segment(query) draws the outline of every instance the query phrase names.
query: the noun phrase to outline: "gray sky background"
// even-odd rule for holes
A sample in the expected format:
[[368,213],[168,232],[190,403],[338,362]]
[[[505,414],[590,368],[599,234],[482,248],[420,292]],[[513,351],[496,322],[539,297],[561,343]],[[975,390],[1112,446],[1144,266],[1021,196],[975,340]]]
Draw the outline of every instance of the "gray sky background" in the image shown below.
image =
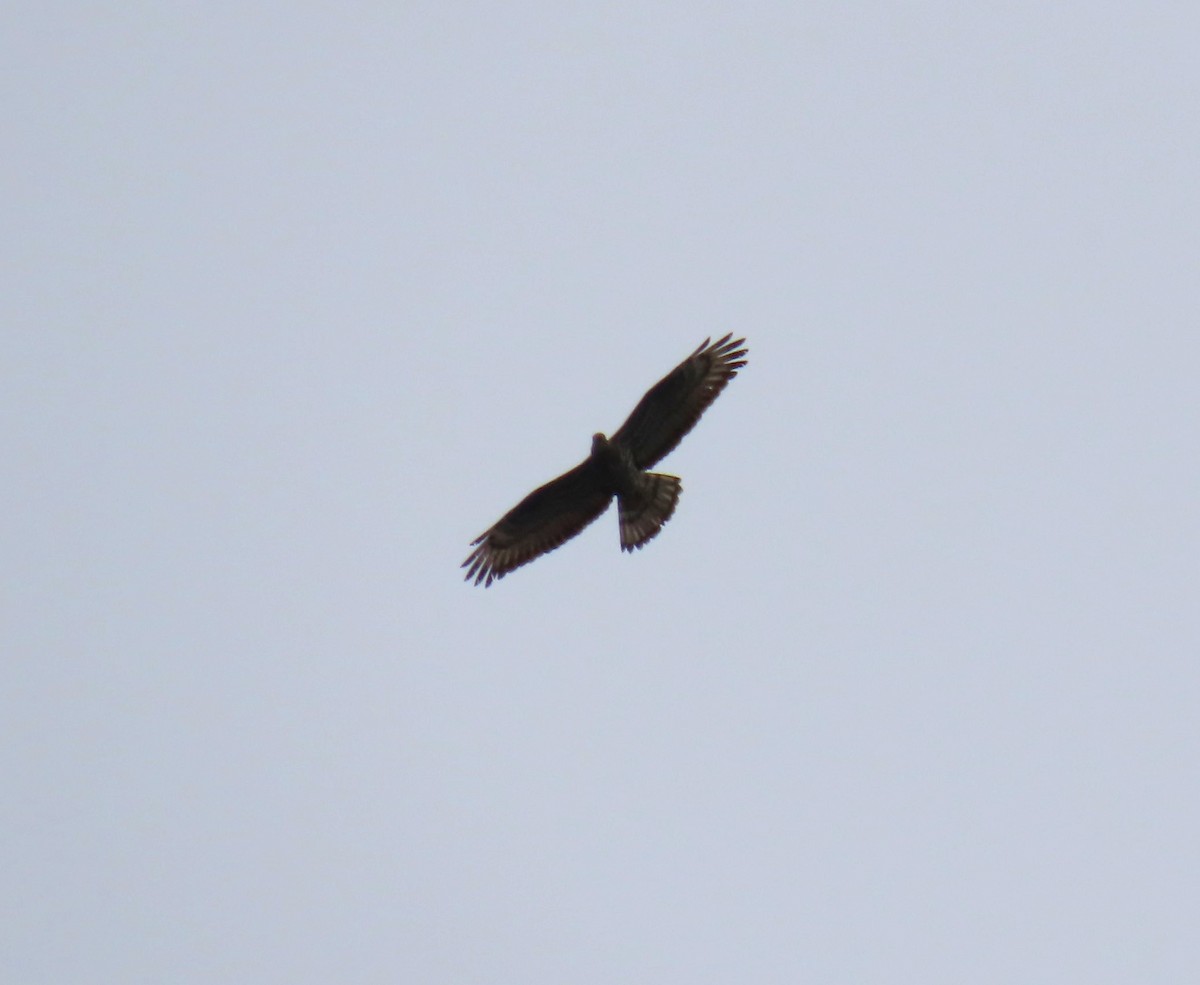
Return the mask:
[[[242,982],[585,983],[1179,983],[1200,981],[1200,464],[1199,14],[1191,3],[816,4],[12,4],[3,33],[2,454],[4,458],[0,971],[12,983]],[[685,480],[676,517],[643,553],[621,555],[613,512],[567,546],[485,591],[460,582],[469,541],[531,489],[581,460],[594,430],[613,431],[645,390],[705,338],[746,335],[751,362],[662,468]]]

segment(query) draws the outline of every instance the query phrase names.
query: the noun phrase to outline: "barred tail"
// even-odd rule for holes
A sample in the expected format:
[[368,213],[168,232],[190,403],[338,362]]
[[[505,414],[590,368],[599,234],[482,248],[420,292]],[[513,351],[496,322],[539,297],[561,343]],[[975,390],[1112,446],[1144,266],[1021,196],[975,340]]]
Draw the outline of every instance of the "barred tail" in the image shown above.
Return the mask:
[[638,487],[633,493],[618,496],[620,535],[622,550],[632,552],[635,548],[639,549],[655,537],[674,512],[682,487],[680,479],[670,475],[654,473],[641,473],[639,477]]

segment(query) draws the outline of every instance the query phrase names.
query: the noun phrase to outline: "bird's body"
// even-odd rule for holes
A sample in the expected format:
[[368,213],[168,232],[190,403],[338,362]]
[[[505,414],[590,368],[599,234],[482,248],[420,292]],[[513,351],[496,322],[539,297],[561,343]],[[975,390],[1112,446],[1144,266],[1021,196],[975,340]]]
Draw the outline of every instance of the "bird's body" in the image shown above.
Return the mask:
[[678,477],[647,471],[678,444],[745,361],[744,338],[731,342],[728,334],[713,345],[706,341],[646,394],[623,425],[610,439],[600,432],[593,436],[590,456],[574,468],[532,492],[473,543],[474,549],[465,562],[467,580],[488,585],[516,568],[563,544],[604,512],[615,495],[618,499],[621,546],[627,552],[646,545],[673,514],[682,488]]

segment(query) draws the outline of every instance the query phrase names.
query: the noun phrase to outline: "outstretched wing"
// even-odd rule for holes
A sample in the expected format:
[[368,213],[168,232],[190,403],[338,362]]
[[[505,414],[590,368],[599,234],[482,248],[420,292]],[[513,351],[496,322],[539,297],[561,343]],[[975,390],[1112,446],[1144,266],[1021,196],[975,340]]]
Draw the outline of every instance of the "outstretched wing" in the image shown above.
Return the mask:
[[711,345],[708,339],[675,369],[649,390],[610,441],[629,450],[638,469],[647,469],[666,456],[695,425],[703,413],[746,362],[747,349],[743,348],[745,339],[731,340],[732,332]]
[[593,461],[589,459],[533,492],[472,543],[474,549],[461,567],[468,567],[466,579],[489,586],[495,580],[557,547],[578,533],[605,511],[613,493],[603,482]]

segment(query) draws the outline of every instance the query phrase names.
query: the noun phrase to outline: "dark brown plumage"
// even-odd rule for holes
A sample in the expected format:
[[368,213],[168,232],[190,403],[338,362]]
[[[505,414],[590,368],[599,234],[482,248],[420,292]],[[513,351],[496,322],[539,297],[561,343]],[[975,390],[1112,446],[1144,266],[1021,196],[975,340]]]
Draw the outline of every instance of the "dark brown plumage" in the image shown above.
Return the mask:
[[471,544],[474,549],[463,564],[467,569],[466,579],[486,585],[569,540],[606,510],[614,494],[618,498],[621,546],[625,552],[640,548],[655,537],[674,512],[682,487],[678,477],[645,471],[674,449],[742,366],[746,365],[744,339],[730,341],[732,332],[713,344],[707,339],[691,355],[645,394],[623,425],[608,439],[602,433],[594,434],[590,456],[571,470],[535,490]]

